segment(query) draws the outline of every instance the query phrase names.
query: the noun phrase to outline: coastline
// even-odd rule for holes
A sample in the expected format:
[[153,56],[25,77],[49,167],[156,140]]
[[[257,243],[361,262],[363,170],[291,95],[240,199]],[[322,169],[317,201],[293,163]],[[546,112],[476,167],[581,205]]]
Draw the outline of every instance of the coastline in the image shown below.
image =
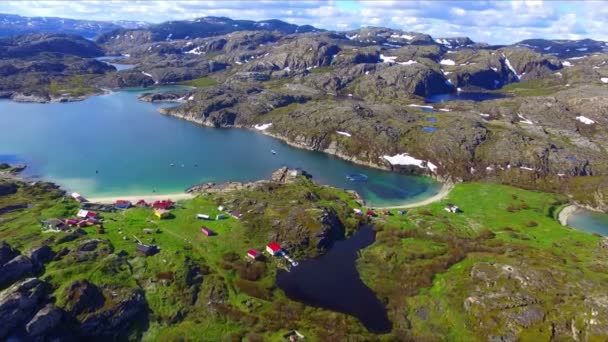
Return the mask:
[[442,183],[442,186],[439,192],[433,196],[418,201],[412,202],[407,202],[402,205],[391,206],[381,207],[373,207],[379,209],[407,209],[419,207],[431,204],[442,200],[446,198],[454,187],[454,184],[450,183]]
[[187,199],[191,199],[195,197],[195,195],[187,193],[168,193],[170,194],[148,195],[140,195],[142,196],[134,195],[122,196],[118,195],[112,196],[107,196],[87,198],[89,202],[106,204],[110,204],[114,203],[118,200],[127,200],[133,203],[143,199],[147,202],[151,202],[159,200],[165,200],[167,199],[175,201],[183,200]]
[[558,220],[561,225],[566,226],[567,226],[568,219],[577,211],[581,208],[580,207],[576,205],[568,205],[561,210],[558,215]]

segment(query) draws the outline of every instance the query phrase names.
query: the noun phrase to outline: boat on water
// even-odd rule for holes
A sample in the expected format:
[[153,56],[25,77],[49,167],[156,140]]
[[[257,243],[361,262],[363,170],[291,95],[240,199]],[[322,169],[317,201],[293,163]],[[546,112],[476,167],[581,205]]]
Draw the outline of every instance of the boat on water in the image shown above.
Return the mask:
[[364,174],[358,173],[356,174],[350,174],[346,176],[346,179],[352,182],[364,182],[368,180],[368,176]]
[[276,155],[277,152],[275,150],[271,150],[271,153],[274,155]]
[[174,163],[170,163],[170,165],[172,168],[175,164]]

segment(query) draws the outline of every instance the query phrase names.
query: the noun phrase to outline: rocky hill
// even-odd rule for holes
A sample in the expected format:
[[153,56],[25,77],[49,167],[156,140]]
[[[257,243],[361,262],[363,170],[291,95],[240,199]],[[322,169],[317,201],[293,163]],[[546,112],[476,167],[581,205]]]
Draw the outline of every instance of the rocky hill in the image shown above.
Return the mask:
[[0,36],[10,36],[33,33],[59,33],[79,35],[84,37],[91,38],[106,32],[122,28],[134,28],[147,26],[144,22],[125,21],[111,22],[84,20],[50,17],[27,17],[11,14],[0,14]]
[[28,34],[12,37],[0,38],[0,59],[17,58],[31,57],[41,53],[58,53],[82,57],[93,57],[102,56],[104,53],[100,47],[95,43],[80,36],[64,34],[39,33],[37,34]]

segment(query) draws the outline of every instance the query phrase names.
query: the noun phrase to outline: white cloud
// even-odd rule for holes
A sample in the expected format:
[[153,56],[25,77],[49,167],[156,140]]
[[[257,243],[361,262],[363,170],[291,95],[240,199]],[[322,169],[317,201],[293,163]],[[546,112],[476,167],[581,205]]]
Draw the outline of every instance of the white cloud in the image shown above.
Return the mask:
[[32,16],[55,16],[99,20],[141,20],[151,22],[171,20],[190,19],[203,16],[224,16],[236,19],[262,20],[267,19],[279,19],[298,24],[308,24],[331,30],[348,30],[367,25],[382,26],[430,34],[436,37],[466,35],[477,41],[496,43],[509,43],[533,37],[574,39],[589,38],[608,41],[608,26],[604,23],[608,14],[608,7],[601,1],[579,1],[575,2],[555,1],[436,1],[421,0],[403,1],[339,1],[333,0],[239,1],[171,1],[167,0],[151,1],[42,1],[0,1],[0,12]]

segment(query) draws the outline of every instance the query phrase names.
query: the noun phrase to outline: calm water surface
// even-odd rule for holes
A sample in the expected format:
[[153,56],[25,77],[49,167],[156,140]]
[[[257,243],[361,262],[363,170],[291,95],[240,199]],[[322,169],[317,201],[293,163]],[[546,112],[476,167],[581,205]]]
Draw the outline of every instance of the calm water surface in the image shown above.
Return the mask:
[[604,236],[608,236],[608,214],[604,213],[600,213],[587,210],[577,210],[574,214],[570,216],[568,220],[567,225],[573,228],[585,231],[592,233],[597,233]]
[[390,332],[392,325],[388,318],[385,307],[379,300],[371,289],[366,286],[361,280],[355,264],[359,250],[371,245],[375,239],[375,232],[371,227],[367,226],[362,228],[351,237],[345,240],[336,242],[328,253],[318,258],[301,262],[299,266],[291,268],[291,272],[282,271],[277,276],[277,284],[286,294],[290,298],[308,305],[319,307],[351,315],[359,319],[368,330],[375,333],[385,333]]
[[[132,89],[101,96],[96,96],[80,102],[39,104],[29,103],[17,103],[0,99],[0,161],[17,161],[29,164],[25,176],[40,176],[89,197],[102,196],[170,193],[181,192],[188,187],[201,182],[248,181],[268,178],[280,166],[299,167],[311,173],[317,182],[358,191],[372,205],[392,205],[421,199],[436,194],[441,186],[429,178],[408,176],[362,167],[322,153],[297,149],[277,140],[249,130],[205,128],[177,118],[160,115],[156,109],[169,104],[154,104],[138,101],[136,95],[151,89]],[[367,182],[352,182],[346,179],[346,175],[359,173],[369,176]],[[154,89],[160,91],[180,89],[173,87]]]

